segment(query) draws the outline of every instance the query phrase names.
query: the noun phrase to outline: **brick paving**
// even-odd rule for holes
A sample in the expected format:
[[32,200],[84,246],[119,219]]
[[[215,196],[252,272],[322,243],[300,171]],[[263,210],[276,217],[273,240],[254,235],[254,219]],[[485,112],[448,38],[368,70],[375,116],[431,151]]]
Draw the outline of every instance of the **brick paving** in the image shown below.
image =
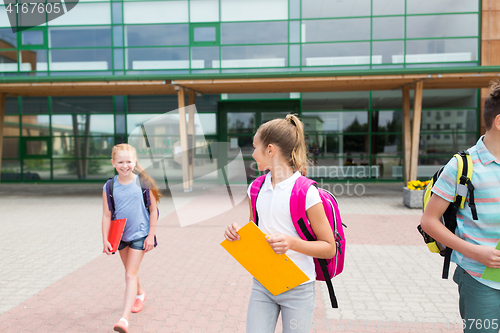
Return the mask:
[[[0,271],[0,332],[109,332],[120,316],[124,289],[124,270],[118,256],[102,256],[100,222],[102,205],[99,185],[79,185],[77,190],[67,185],[22,186],[2,185],[0,189],[0,211],[4,240],[0,245],[3,256]],[[462,332],[453,325],[458,317],[456,287],[453,281],[440,280],[441,258],[428,252],[415,229],[420,217],[420,211],[405,208],[401,202],[401,185],[381,185],[365,184],[366,190],[362,196],[344,194],[338,197],[344,221],[348,226],[346,230],[348,245],[345,271],[333,280],[340,306],[339,310],[329,308],[325,284],[317,282],[313,332]],[[246,312],[251,286],[251,276],[219,246],[225,226],[233,221],[244,223],[248,215],[248,204],[243,202],[230,211],[197,224],[181,228],[170,199],[166,198],[159,207],[162,214],[157,231],[159,246],[145,256],[140,271],[141,281],[148,295],[142,313],[131,314],[130,332],[244,332]],[[185,206],[197,208],[195,200]],[[276,331],[281,332],[281,322]]]

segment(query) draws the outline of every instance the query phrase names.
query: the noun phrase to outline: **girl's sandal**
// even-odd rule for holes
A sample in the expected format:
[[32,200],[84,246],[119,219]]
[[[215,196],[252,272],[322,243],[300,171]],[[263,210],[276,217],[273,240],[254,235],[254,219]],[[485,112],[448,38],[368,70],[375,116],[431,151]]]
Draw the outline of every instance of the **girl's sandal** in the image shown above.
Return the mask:
[[114,326],[114,331],[122,333],[128,333],[128,328],[129,324],[127,320],[125,318],[121,318]]

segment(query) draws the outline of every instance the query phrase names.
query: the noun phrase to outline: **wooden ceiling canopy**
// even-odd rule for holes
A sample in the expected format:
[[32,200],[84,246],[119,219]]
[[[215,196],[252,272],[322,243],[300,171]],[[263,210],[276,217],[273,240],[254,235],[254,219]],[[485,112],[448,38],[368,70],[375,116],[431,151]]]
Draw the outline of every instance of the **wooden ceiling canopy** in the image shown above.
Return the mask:
[[405,86],[413,86],[417,82],[422,81],[425,89],[482,88],[488,87],[491,80],[500,79],[500,72],[486,73],[425,74],[395,75],[334,76],[314,77],[224,79],[162,80],[99,81],[71,82],[0,83],[0,93],[5,93],[9,96],[87,96],[120,95],[160,95],[177,94],[176,88],[179,86],[205,94],[236,93],[268,93],[291,92],[363,91],[372,90],[398,90]]

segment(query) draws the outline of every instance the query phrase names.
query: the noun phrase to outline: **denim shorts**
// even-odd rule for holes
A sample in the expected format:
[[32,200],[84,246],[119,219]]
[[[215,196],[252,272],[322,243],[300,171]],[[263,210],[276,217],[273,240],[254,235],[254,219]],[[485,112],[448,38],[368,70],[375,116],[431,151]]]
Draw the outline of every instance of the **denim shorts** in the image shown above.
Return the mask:
[[124,242],[126,241],[120,241],[120,243],[118,247],[118,250],[121,250],[127,247],[128,246],[133,249],[138,250],[144,250],[143,248],[145,239],[148,237],[146,236],[142,237],[135,240]]

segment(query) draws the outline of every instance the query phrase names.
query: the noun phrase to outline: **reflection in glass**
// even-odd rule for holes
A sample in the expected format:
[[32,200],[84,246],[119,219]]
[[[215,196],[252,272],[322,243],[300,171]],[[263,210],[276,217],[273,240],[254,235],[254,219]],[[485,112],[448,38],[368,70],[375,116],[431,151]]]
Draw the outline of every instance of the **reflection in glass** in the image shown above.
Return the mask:
[[48,114],[48,101],[47,97],[21,97],[21,113],[25,115],[46,114]]
[[243,113],[236,112],[238,113],[227,112],[227,125],[228,133],[254,133],[256,124],[255,119],[255,113],[251,112]]
[[347,112],[311,112],[303,113],[302,118],[306,131],[311,132],[348,132],[352,133],[363,132],[368,132],[368,112],[364,111],[351,111]]
[[228,152],[229,156],[234,156],[239,153],[239,149],[241,149],[241,151],[244,157],[250,157],[253,153],[254,150],[253,145],[253,136],[241,136],[239,137],[228,137],[229,146],[229,150]]
[[188,1],[142,1],[138,2],[125,2],[123,8],[124,14],[124,24],[137,24],[160,23],[187,23],[189,18],[188,11]]
[[[10,138],[6,137],[4,138],[3,139],[3,143],[2,158],[19,158],[19,138]],[[2,170],[4,167],[4,163],[3,165],[4,160],[2,160]]]
[[191,0],[189,5],[190,9],[190,22],[215,22],[219,21],[219,5],[218,0]]
[[17,37],[16,33],[13,33],[11,28],[7,28],[9,29],[0,29],[0,48],[4,49],[15,48],[17,47]]
[[466,131],[471,132],[475,132],[477,128],[477,115],[476,110],[425,110],[422,114],[421,127],[422,131],[439,131],[444,133],[447,132],[457,133]]
[[49,136],[49,115],[39,115],[37,116],[21,116],[22,122],[22,136]]
[[134,25],[125,27],[125,46],[164,46],[185,45],[189,45],[189,28],[187,24],[170,24],[168,25]]
[[404,41],[381,41],[375,42],[375,40],[372,44],[372,53],[378,57],[381,57],[381,63],[388,64],[393,63],[394,57],[403,57],[404,49]]
[[[288,49],[288,45],[264,45],[258,46],[230,46],[222,47],[222,68],[235,68],[258,67],[287,67]],[[214,61],[212,68],[220,68],[219,61]]]
[[302,0],[302,18],[312,18],[335,17],[364,16],[371,16],[371,0],[356,0],[342,1],[320,0]]
[[[451,133],[445,133],[439,132],[435,133],[421,134],[419,153],[420,156],[425,155],[447,155],[448,159],[444,164],[449,160],[449,157],[458,151],[470,148],[472,146],[476,143],[477,137],[475,133],[460,133],[456,131],[452,131]],[[419,164],[427,164],[426,159],[421,157]]]
[[76,113],[113,113],[113,103],[112,96],[74,96],[70,97],[51,97],[52,105],[52,114],[60,114],[67,113],[71,114]]
[[400,39],[404,38],[404,17],[373,17],[373,28],[372,35],[373,39]]
[[403,179],[403,173],[402,158],[398,157],[381,157],[377,156],[374,160],[374,164],[376,164],[380,170],[380,174],[379,179]]
[[128,114],[134,113],[153,114],[159,115],[158,113],[159,111],[164,112],[170,111],[178,109],[178,99],[177,95],[146,95],[142,96],[128,96],[127,100],[128,104]]
[[201,124],[201,128],[196,127],[195,130],[195,134],[198,135],[216,135],[217,133],[217,117],[215,113],[197,113],[197,114],[199,118],[199,123]]
[[278,22],[256,22],[234,23],[221,23],[221,44],[254,44],[277,43],[287,43],[288,39],[288,29],[286,21],[282,21]]
[[23,180],[50,180],[50,159],[25,159],[23,162],[23,172],[22,176]]
[[405,2],[400,0],[373,0],[373,15],[403,15],[405,10]]
[[430,0],[407,0],[407,13],[410,14],[437,13],[460,12],[477,12],[479,7],[478,0],[442,0],[438,1]]
[[114,118],[112,114],[106,115],[86,114],[80,115],[75,114],[71,115],[52,115],[52,132],[54,136],[59,136],[64,135],[68,136],[77,135],[93,135],[114,134]]
[[35,140],[27,140],[29,141],[25,141],[24,153],[27,157],[28,156],[47,155],[48,153],[47,141],[43,140],[39,141]]
[[33,71],[47,71],[47,49],[41,49],[39,50],[23,50],[19,52],[20,70],[24,72]]
[[224,0],[220,0],[221,8],[221,21],[255,21],[278,20],[284,20],[288,19],[288,0],[262,0],[244,1]]
[[194,33],[193,40],[195,42],[215,42],[216,40],[216,27],[195,27],[193,33]]
[[42,30],[26,30],[21,32],[21,35],[22,45],[43,45],[44,43],[44,35]]
[[87,70],[107,70],[111,68],[111,49],[85,49],[63,50],[59,49],[55,50],[53,49],[49,51],[50,55],[49,69],[52,71],[67,71],[74,70],[78,71]]
[[[161,116],[162,118],[162,122],[155,125],[153,124],[147,125],[150,126],[147,133],[148,137],[157,135],[160,136],[179,136],[179,114],[161,114],[155,113],[157,114],[127,114],[127,134],[129,134],[144,123],[156,117]],[[142,131],[137,132],[142,134]]]
[[118,47],[124,46],[123,45],[123,26],[121,25],[114,25],[113,28],[113,46]]
[[209,46],[207,47],[191,47],[191,68],[201,69],[208,68],[212,68],[213,64],[219,61],[219,46]]
[[[321,66],[344,65],[353,65],[370,64],[370,42],[354,42],[352,43],[316,44],[306,44],[302,46],[302,66]],[[378,56],[372,56],[372,63],[381,63],[383,57],[376,55]]]
[[448,37],[457,37],[478,36],[478,14],[461,14],[459,15],[439,15],[417,16],[411,16],[407,17],[407,38],[425,38]]
[[402,132],[402,111],[372,111],[372,132]]
[[[477,108],[478,93],[476,89],[441,89],[437,90],[431,89],[424,89],[423,94],[423,98],[422,102],[423,108],[437,108],[441,107],[456,108]],[[465,112],[470,112],[470,110],[466,110]]]
[[286,115],[293,111],[292,109],[290,112],[262,112],[261,115],[261,124],[262,124],[271,120],[279,118],[279,119],[283,119],[287,116]]
[[[450,62],[463,62],[478,61],[478,45],[477,38],[470,38],[468,39],[449,39],[427,40],[408,40],[406,43],[406,62],[409,63]],[[393,56],[392,63],[402,63],[404,59],[402,55]],[[456,66],[456,64],[450,64],[450,66]],[[441,65],[446,66],[446,64]]]
[[303,21],[302,26],[302,42],[312,42],[335,41],[366,40],[370,40],[370,18],[356,18],[354,19],[319,20],[311,20]]
[[127,69],[141,70],[148,69],[180,69],[189,68],[189,47],[177,47],[175,48],[142,48],[126,49]]
[[111,136],[78,137],[67,136],[64,132],[60,135],[53,138],[52,145],[52,156],[55,158],[75,158],[96,157],[109,158],[111,155],[111,151],[114,144],[114,138]]
[[18,160],[2,160],[1,176],[0,178],[2,181],[5,180],[20,180],[20,174],[21,170],[20,165],[20,161]]
[[105,159],[53,159],[53,180],[67,180],[90,179],[104,179],[108,178],[114,174],[114,171],[108,157]]
[[[15,51],[0,51],[0,72],[17,72],[18,68],[17,59],[17,52]],[[26,70],[31,70],[31,67],[28,69],[26,65],[25,68],[22,68]]]
[[368,109],[370,93],[367,91],[358,91],[354,92],[324,92],[302,93],[302,111],[319,111],[324,110],[328,111],[333,110],[359,110]]
[[372,155],[384,155],[388,156],[393,155],[400,155],[403,153],[402,148],[402,134],[387,134],[385,135],[372,135]]
[[107,25],[111,24],[111,13],[110,6],[109,2],[101,3],[81,3],[76,6],[71,10],[53,20],[46,23],[50,26],[77,25]]
[[111,29],[108,27],[66,27],[62,28],[56,27],[48,28],[49,40],[49,47],[57,48],[76,47],[102,47],[111,46]]

